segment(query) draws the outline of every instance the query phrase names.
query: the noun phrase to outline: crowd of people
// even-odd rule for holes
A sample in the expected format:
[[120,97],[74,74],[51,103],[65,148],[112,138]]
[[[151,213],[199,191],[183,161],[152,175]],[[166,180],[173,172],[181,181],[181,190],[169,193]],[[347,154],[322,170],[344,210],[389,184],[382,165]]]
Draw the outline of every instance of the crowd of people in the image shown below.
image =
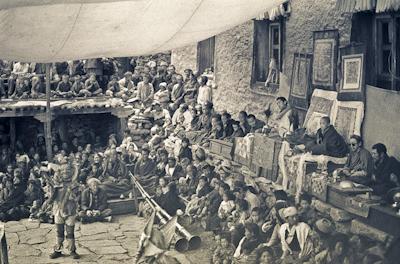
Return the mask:
[[[211,139],[232,140],[257,132],[292,138],[299,125],[298,116],[283,97],[277,97],[275,109],[266,109],[267,123],[244,111],[240,112],[237,121],[226,111],[219,113],[213,107],[213,82],[204,75],[199,76],[189,69],[185,70],[183,75],[176,72],[175,67],[164,62],[154,65],[147,65],[125,73],[121,80],[111,73],[105,88],[98,84],[95,73],[85,79],[77,66],[73,75],[61,73],[61,80],[53,86],[54,95],[59,97],[103,95],[121,97],[136,108],[135,116],[142,115],[149,119],[152,125],[150,140],[139,147],[132,139],[132,129],[127,129],[122,140],[118,140],[116,134],[111,134],[107,139],[84,135],[71,138],[70,142],[61,142],[55,133],[53,137],[54,158],[51,162],[46,159],[44,140],[39,140],[35,147],[27,150],[22,146],[14,148],[13,154],[8,146],[3,146],[0,161],[0,217],[2,221],[16,220],[27,217],[56,224],[57,243],[51,258],[60,257],[65,231],[71,255],[78,259],[74,239],[75,218],[84,223],[98,221],[112,221],[112,212],[107,200],[112,197],[124,199],[132,196],[132,176],[136,177],[157,203],[171,215],[178,214],[191,223],[199,223],[207,230],[213,232],[216,246],[209,260],[213,263],[381,263],[385,245],[361,236],[346,236],[336,231],[334,223],[317,212],[311,205],[312,197],[303,193],[298,200],[273,184],[265,191],[246,183],[245,178],[231,161],[212,162],[205,149]],[[336,173],[366,184],[374,183],[378,193],[398,184],[397,161],[387,156],[384,144],[376,144],[373,148],[372,155],[362,147],[362,138],[353,135],[350,142],[350,154],[346,166]],[[331,125],[329,118],[322,118],[320,130],[315,137],[304,142],[306,150],[315,153],[345,156],[348,152],[347,146]],[[12,97],[34,96],[33,89],[20,90],[20,82],[14,89],[4,92]],[[144,202],[140,207],[140,215],[148,215],[149,208]],[[24,64],[20,64],[15,70],[20,71]],[[70,83],[69,76],[73,76],[74,84]]]

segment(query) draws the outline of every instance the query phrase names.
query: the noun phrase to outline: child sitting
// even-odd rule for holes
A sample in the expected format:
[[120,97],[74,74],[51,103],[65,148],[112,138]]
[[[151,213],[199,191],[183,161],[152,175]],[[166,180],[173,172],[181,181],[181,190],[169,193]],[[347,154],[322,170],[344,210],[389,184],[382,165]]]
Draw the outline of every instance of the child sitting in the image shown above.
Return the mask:
[[62,75],[62,79],[61,82],[58,83],[56,90],[54,93],[54,95],[65,98],[71,97],[73,94],[72,89],[72,85],[69,79],[69,76],[67,75]]
[[86,89],[84,83],[83,83],[80,75],[76,75],[74,79],[74,82],[72,86],[72,91],[75,97],[76,96],[81,97],[85,97],[90,96],[90,92]]
[[99,84],[96,79],[96,75],[95,74],[91,74],[89,78],[85,82],[85,89],[89,91],[90,93],[89,97],[90,96],[97,96],[102,94],[102,89],[101,89]]
[[229,192],[224,192],[222,196],[223,201],[221,203],[218,210],[218,217],[222,220],[226,220],[231,216],[232,212],[235,208],[234,196],[231,192],[227,191]]
[[214,252],[213,258],[212,259],[212,263],[215,264],[228,264],[232,263],[234,251],[234,249],[230,243],[228,242],[230,241],[229,234],[222,234],[221,237],[220,242],[221,240],[220,245]]
[[178,156],[179,161],[180,161],[184,158],[188,158],[191,162],[193,159],[192,152],[189,145],[189,139],[185,137],[182,139],[181,146]]
[[120,91],[119,85],[118,82],[118,77],[116,76],[112,76],[110,81],[107,85],[107,89],[105,93],[106,96],[114,97],[122,97],[122,96],[124,93]]

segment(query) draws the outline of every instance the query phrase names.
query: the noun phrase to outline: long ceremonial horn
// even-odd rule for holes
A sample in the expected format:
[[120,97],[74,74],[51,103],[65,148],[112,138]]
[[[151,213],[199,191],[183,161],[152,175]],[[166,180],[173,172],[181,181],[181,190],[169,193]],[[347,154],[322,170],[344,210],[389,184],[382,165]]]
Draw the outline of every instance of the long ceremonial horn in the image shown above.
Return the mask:
[[[201,243],[201,239],[199,236],[191,235],[183,226],[176,222],[176,226],[178,231],[180,235],[188,241],[188,248],[191,249],[196,249],[200,247]],[[144,189],[140,184],[136,178],[130,173],[134,183],[145,198],[147,198],[159,212],[169,220],[172,218],[165,210],[156,203]],[[185,242],[178,239],[179,240],[175,243],[175,247],[182,249],[186,248],[184,247]]]
[[[157,205],[154,200],[148,197],[143,193],[144,190],[141,185],[140,187],[136,184],[137,182],[135,183],[139,190],[142,194],[144,196],[145,200],[154,211],[155,211],[156,215],[160,221],[161,225],[165,225],[167,223],[168,219],[164,218],[164,217],[160,212],[158,207],[156,207]],[[188,250],[189,248],[189,241],[183,236],[179,234],[176,234],[177,236],[174,243],[174,248],[179,252],[183,252]]]

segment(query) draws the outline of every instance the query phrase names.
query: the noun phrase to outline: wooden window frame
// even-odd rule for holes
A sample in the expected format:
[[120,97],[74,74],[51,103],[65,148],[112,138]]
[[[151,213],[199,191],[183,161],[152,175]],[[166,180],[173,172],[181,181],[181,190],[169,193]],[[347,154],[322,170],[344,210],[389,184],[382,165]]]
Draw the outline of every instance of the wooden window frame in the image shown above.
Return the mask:
[[[272,36],[272,32],[271,27],[279,27],[279,58],[278,67],[279,71],[282,71],[283,61],[283,49],[284,33],[283,35],[284,29],[284,18],[280,18],[276,21],[271,21],[267,20],[268,40],[268,64],[273,54]],[[257,90],[261,90],[259,91],[265,90],[265,81],[257,81],[255,74],[256,74],[257,60],[256,52],[258,43],[257,42],[257,38],[256,33],[257,35],[255,20],[253,26],[253,53],[252,58],[253,62],[252,64],[251,85],[252,89]]]
[[[213,48],[212,46],[213,52],[212,65],[214,73],[215,76],[215,71],[216,54],[215,46],[216,38],[217,37],[213,36],[209,38],[208,38],[202,41],[210,41],[208,40],[213,39]],[[200,73],[200,59],[201,61],[200,54],[200,48],[201,50],[200,43],[201,41],[197,43],[197,68]],[[204,68],[203,72],[205,70]],[[201,74],[203,73],[202,71]]]
[[[391,83],[390,86],[390,90],[400,90],[396,86],[397,82],[396,75],[399,70],[397,64],[397,58],[400,57],[396,48],[397,44],[397,40],[400,36],[397,36],[396,24],[396,20],[400,17],[400,15],[395,13],[386,13],[384,14],[376,14],[374,17],[373,30],[375,57],[374,61],[376,66],[375,70],[376,78],[376,83],[379,88],[387,89],[382,87],[379,87],[378,83],[386,81]],[[383,22],[388,22],[392,25],[389,29],[389,38],[391,38],[390,51],[391,49],[391,60],[388,66],[389,70],[392,74],[388,73],[389,74],[382,73],[383,66],[382,65],[381,56],[383,48],[382,45],[381,30],[379,26]]]

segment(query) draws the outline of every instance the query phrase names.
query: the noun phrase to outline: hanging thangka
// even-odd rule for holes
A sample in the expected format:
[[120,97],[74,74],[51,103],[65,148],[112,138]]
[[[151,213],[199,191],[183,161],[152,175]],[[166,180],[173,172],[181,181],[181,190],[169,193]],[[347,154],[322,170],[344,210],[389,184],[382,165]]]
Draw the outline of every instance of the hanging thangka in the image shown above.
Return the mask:
[[338,43],[338,39],[339,35],[338,30],[326,30],[324,31],[315,31],[313,34],[313,66],[312,83],[313,89],[317,88],[334,91],[336,90],[337,73],[337,69]]
[[290,88],[290,104],[299,109],[307,110],[309,105],[309,100],[312,92],[311,85],[312,58],[312,54],[300,53],[294,53],[291,81]]
[[365,97],[365,74],[364,76],[366,66],[365,61],[365,45],[361,44],[354,44],[354,43],[340,49],[340,61],[341,65],[340,70],[340,85],[338,93],[338,101],[364,101]]

